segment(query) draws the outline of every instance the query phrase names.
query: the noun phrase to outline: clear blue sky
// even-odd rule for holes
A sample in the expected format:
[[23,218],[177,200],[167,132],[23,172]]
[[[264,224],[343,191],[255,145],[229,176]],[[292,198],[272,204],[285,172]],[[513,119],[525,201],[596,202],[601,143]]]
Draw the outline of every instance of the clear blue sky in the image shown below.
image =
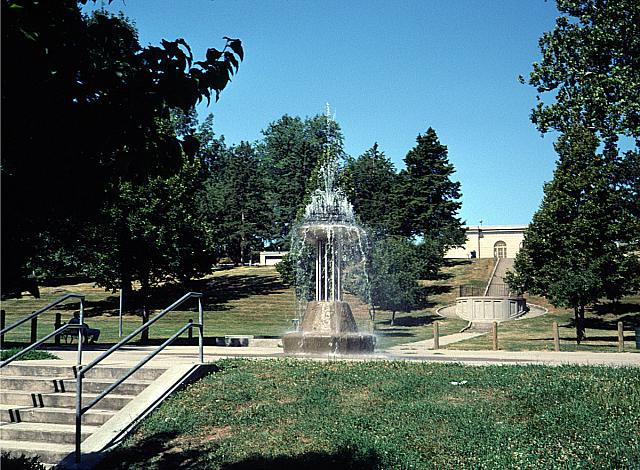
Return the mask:
[[449,150],[449,157],[457,171],[454,177],[462,183],[462,219],[475,226],[481,218],[485,225],[528,223],[541,201],[543,183],[552,177],[555,159],[552,136],[541,137],[529,120],[530,110],[535,103],[535,89],[517,82],[518,75],[528,76],[532,62],[540,59],[537,42],[542,32],[552,30],[557,13],[554,1],[534,0],[287,0],[115,0],[108,9],[123,12],[138,25],[141,45],[156,44],[162,39],[186,38],[198,60],[203,57],[207,48],[224,46],[223,35],[242,39],[246,57],[232,83],[224,90],[218,103],[198,109],[201,119],[211,112],[215,115],[215,131],[230,143],[259,139],[267,124],[286,114],[305,117],[324,112],[325,101],[330,103],[343,130],[348,154],[359,155],[376,142],[398,168],[417,135],[432,126]]

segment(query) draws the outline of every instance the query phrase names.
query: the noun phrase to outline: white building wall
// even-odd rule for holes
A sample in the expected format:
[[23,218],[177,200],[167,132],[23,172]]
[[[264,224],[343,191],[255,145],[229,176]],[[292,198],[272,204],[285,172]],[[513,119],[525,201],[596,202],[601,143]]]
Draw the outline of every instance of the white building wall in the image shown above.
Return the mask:
[[273,251],[259,252],[260,258],[260,264],[264,266],[269,266],[274,265],[280,262],[285,254],[289,253],[285,251],[283,252]]
[[470,258],[472,250],[476,252],[476,257],[481,258],[493,258],[495,244],[500,241],[506,243],[506,258],[515,258],[521,246],[527,226],[522,224],[519,226],[480,226],[466,227],[467,240],[463,247],[450,249],[445,255],[445,258]]

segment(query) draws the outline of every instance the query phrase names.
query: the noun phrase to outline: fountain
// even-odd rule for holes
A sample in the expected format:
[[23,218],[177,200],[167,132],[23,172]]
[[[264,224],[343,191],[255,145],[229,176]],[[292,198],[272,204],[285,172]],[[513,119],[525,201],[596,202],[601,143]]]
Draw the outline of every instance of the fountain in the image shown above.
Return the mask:
[[296,292],[299,322],[296,331],[288,333],[283,337],[284,354],[361,354],[374,352],[375,340],[374,334],[359,332],[349,303],[344,299],[346,295],[368,299],[368,284],[366,251],[367,241],[366,232],[356,223],[352,206],[337,184],[338,164],[330,143],[324,151],[324,162],[318,174],[320,188],[315,191],[305,209],[303,221],[292,232],[292,256],[296,265]]

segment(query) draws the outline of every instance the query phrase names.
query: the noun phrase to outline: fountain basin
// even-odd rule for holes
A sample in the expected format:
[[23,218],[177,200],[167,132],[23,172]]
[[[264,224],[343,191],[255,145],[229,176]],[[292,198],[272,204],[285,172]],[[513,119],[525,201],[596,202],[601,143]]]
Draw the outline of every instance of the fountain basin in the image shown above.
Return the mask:
[[283,336],[283,347],[285,355],[304,355],[345,354],[365,354],[372,353],[374,350],[376,339],[375,335],[364,333],[342,333],[338,334],[311,332],[301,332],[289,333]]
[[364,354],[373,352],[377,338],[371,334],[358,332],[357,326],[350,307],[348,303],[343,301],[312,301],[307,304],[305,314],[300,326],[300,331],[288,333],[283,338],[283,347],[285,354],[305,354],[309,355],[320,354]]

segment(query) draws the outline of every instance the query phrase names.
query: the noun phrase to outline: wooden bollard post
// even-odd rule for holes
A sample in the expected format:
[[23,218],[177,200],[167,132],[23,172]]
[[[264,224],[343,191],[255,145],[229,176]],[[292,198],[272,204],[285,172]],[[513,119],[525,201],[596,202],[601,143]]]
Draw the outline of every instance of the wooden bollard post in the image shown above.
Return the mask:
[[32,344],[36,342],[37,340],[37,317],[34,317],[31,321],[31,334],[30,343]]
[[557,322],[553,322],[553,330],[554,350],[557,352],[561,351],[560,350],[559,326]]
[[494,321],[492,324],[492,342],[493,350],[496,351],[498,350],[498,323]]
[[[56,330],[62,326],[61,318],[61,314],[60,312],[56,312],[55,317],[54,330]],[[56,335],[54,339],[55,346],[56,345],[60,345],[60,335]]]
[[623,322],[618,322],[617,327],[618,325],[618,352],[624,352],[624,331]]
[[434,333],[433,345],[433,349],[435,350],[439,349],[439,323],[440,322],[436,321],[433,324],[433,330],[434,328],[433,335]]
[[[0,330],[2,330],[5,328],[6,320],[6,313],[4,309],[0,310]],[[4,335],[0,335],[0,345],[4,345]]]

